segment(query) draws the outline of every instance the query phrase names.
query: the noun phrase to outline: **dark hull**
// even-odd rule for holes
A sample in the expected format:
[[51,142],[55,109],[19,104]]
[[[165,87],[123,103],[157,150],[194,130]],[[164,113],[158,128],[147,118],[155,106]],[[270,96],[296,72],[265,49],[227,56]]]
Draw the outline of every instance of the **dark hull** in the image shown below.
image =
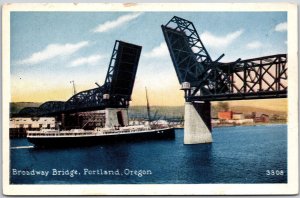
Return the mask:
[[150,132],[138,133],[133,133],[113,135],[101,136],[74,137],[54,137],[56,138],[49,137],[37,138],[31,137],[27,137],[28,141],[35,145],[37,147],[68,147],[83,146],[103,144],[108,144],[121,142],[140,141],[150,140],[169,139],[174,139],[175,137],[175,133],[173,128],[169,128],[169,129],[158,130]]

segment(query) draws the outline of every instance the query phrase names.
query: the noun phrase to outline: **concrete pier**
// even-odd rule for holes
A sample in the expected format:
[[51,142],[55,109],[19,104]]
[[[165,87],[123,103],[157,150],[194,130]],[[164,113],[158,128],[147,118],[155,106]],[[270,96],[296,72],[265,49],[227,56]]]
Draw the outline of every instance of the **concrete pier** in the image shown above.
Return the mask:
[[126,108],[106,108],[105,111],[105,127],[125,126],[127,126],[129,124],[128,117],[128,113]]
[[185,105],[185,109],[184,130],[184,144],[194,144],[207,143],[211,143],[212,141],[211,128],[211,115],[210,111],[211,107],[210,102],[197,103],[193,102],[186,102]]

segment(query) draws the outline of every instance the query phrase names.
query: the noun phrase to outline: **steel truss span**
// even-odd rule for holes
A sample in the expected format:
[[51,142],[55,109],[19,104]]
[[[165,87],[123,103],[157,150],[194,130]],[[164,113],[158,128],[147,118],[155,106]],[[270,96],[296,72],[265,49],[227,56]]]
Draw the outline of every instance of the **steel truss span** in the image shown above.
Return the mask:
[[71,113],[88,111],[101,110],[109,107],[114,108],[127,108],[131,100],[131,96],[136,74],[142,47],[137,45],[132,44],[117,40],[114,45],[112,55],[110,60],[106,78],[103,85],[93,89],[83,91],[76,94],[66,101],[49,101],[44,103],[38,107],[27,107],[21,110],[18,114],[18,116],[49,116],[58,115],[62,113]]
[[192,22],[175,16],[166,24],[161,26],[179,82],[183,85],[186,84],[189,86],[184,88],[186,101],[209,101],[232,100],[258,99],[273,98],[287,98],[287,92],[288,82],[287,71],[288,67],[286,54],[280,54],[244,60],[238,59],[234,62],[226,63],[219,62],[225,54],[222,54],[217,60],[212,60],[200,38]]

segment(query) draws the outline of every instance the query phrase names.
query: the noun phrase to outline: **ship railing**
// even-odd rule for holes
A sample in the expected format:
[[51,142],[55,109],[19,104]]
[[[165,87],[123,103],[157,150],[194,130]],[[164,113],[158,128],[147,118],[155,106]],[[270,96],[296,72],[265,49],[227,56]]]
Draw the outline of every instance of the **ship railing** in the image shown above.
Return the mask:
[[138,128],[122,129],[116,130],[118,129],[113,129],[113,128],[109,130],[105,130],[101,132],[104,134],[119,134],[126,133],[137,132],[149,130],[151,129],[148,127],[140,128],[140,127]]
[[92,131],[74,131],[70,130],[72,131],[65,131],[67,132],[61,131],[49,131],[45,132],[37,131],[27,131],[27,137],[38,136],[72,136],[87,135],[96,134]]

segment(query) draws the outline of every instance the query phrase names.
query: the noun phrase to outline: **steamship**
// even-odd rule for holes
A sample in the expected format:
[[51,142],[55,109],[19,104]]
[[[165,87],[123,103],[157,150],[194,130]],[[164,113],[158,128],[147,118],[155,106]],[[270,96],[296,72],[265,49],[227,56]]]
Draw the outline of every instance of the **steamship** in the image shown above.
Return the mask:
[[[67,130],[46,129],[42,129],[39,131],[27,131],[27,140],[32,143],[37,147],[65,147],[69,146],[90,145],[105,143],[112,143],[124,141],[134,141],[160,139],[175,139],[175,132],[173,127],[156,125],[151,125],[150,107],[148,97],[147,90],[146,88],[147,110],[149,125],[144,125],[124,126],[124,122],[121,110],[107,115],[106,116],[105,122],[109,122],[112,120],[118,120],[119,126],[117,126],[110,124],[106,127],[95,127],[94,130],[75,129]],[[111,116],[115,118],[111,119]]]
[[128,141],[132,140],[135,141],[157,139],[174,139],[175,135],[174,128],[168,127],[153,127],[142,125],[135,126],[130,126],[107,128],[100,128],[98,127],[93,130],[76,129],[66,130],[44,129],[39,130],[41,131],[27,131],[27,137],[28,141],[32,143],[37,147],[63,147],[85,145],[91,145],[105,143],[113,143],[123,141]]

